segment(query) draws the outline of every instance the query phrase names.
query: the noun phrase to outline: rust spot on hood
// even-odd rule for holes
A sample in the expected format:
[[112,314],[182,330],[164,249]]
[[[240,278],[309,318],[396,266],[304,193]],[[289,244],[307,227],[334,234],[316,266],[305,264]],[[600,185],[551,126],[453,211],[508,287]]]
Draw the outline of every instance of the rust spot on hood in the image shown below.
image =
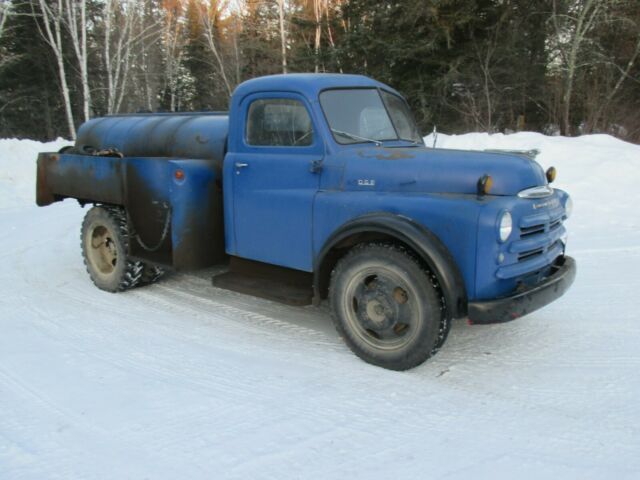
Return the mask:
[[375,158],[379,160],[384,160],[388,161],[393,160],[408,159],[415,158],[415,154],[413,152],[409,152],[405,149],[385,149],[380,152],[371,154],[371,151],[358,151],[358,156],[368,158]]

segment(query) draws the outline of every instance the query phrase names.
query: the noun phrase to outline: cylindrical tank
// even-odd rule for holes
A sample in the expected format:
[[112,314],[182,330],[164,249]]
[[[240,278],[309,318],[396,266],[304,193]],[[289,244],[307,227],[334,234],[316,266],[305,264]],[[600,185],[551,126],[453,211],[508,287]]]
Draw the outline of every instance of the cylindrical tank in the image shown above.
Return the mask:
[[216,161],[220,165],[223,159],[228,131],[228,113],[212,112],[210,113],[166,113],[117,115],[95,118],[83,124],[78,131],[75,150],[79,153],[95,150],[116,149],[126,157],[167,157],[189,159],[208,159]]

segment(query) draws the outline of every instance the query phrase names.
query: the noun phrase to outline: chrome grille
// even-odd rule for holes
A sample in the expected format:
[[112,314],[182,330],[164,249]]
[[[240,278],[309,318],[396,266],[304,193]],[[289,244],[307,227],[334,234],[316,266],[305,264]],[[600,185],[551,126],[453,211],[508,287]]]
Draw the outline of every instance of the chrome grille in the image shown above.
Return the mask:
[[523,217],[519,223],[519,240],[515,240],[511,246],[510,251],[517,254],[517,262],[525,262],[557,252],[561,253],[563,246],[560,239],[565,232],[563,224],[563,219],[564,211],[561,209],[554,210]]
[[562,226],[562,219],[557,219],[557,220],[551,223],[549,227],[549,230],[552,231],[561,226]]
[[521,228],[520,232],[520,238],[524,238],[528,236],[533,235],[544,232],[545,227],[544,223],[539,225],[535,225],[531,227],[525,227]]
[[518,255],[518,260],[519,262],[541,254],[544,253],[544,249],[540,248],[541,249],[532,250],[519,254]]

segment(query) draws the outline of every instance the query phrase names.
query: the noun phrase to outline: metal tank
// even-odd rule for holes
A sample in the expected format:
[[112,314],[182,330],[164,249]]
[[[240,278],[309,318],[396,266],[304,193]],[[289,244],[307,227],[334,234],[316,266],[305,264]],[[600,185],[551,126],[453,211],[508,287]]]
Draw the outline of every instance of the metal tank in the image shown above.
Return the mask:
[[221,166],[225,151],[228,131],[228,114],[224,112],[198,112],[196,113],[163,113],[114,115],[92,119],[82,125],[78,131],[74,153],[90,153],[101,150],[115,149],[127,157],[164,157],[214,160],[218,166]]
[[133,231],[128,253],[134,258],[178,269],[190,269],[201,268],[221,262],[225,257],[222,199],[222,168],[228,130],[228,114],[212,113],[135,114],[110,116],[92,119],[80,126],[75,147],[56,153],[43,153],[38,157],[37,205],[45,205],[68,198],[76,198],[81,204],[94,203],[124,207]]

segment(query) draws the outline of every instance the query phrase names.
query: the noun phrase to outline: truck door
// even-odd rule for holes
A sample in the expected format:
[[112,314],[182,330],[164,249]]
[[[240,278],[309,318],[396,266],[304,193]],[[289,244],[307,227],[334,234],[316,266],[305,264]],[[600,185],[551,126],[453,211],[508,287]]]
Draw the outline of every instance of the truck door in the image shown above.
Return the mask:
[[[229,252],[241,257],[306,271],[312,271],[312,205],[320,183],[320,163],[323,157],[324,146],[312,119],[311,111],[304,97],[290,93],[263,93],[249,96],[240,103],[240,119],[245,130],[236,143],[236,151],[228,154],[225,160],[225,181],[232,180],[233,224],[233,251]],[[226,221],[227,229],[231,222]]]

